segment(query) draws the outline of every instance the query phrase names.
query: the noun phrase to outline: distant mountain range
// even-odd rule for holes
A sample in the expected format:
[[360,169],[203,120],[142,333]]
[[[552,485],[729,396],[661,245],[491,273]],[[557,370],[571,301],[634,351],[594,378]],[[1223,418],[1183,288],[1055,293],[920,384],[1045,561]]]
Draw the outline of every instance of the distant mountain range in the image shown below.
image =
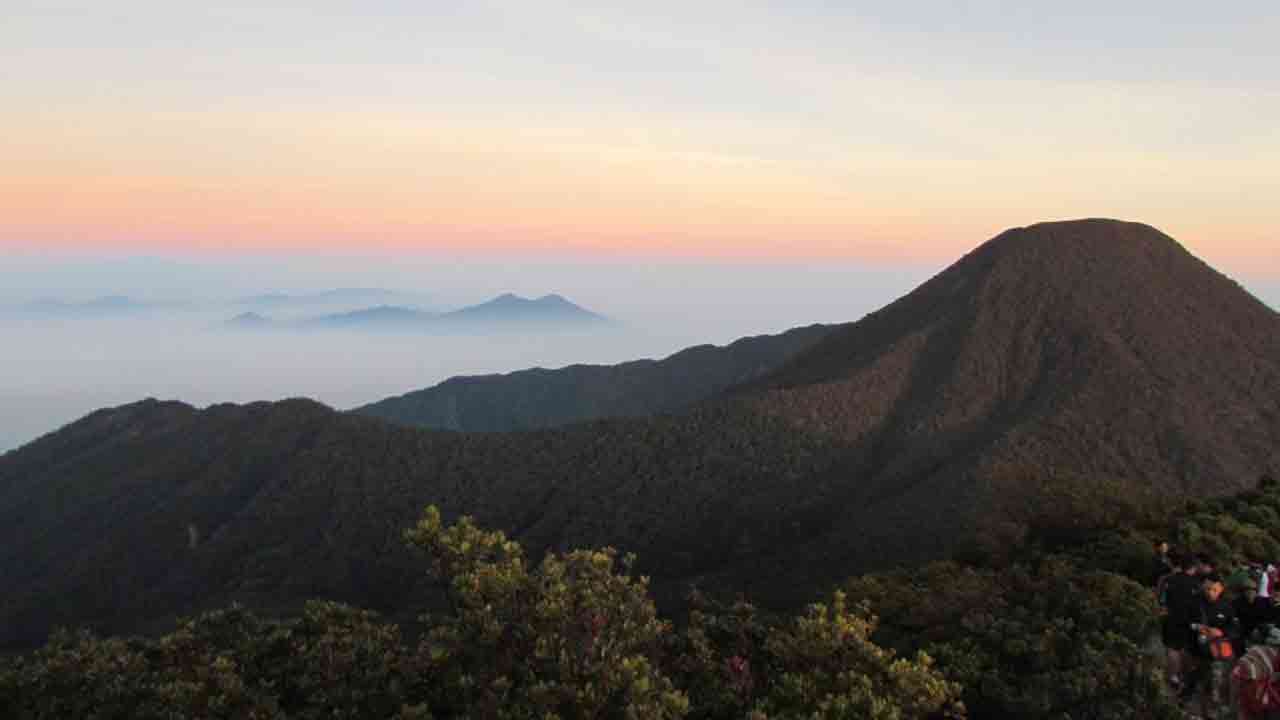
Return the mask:
[[510,293],[506,293],[486,302],[440,315],[439,320],[460,325],[475,324],[482,325],[512,323],[520,324],[549,322],[554,323],[566,322],[573,323],[600,323],[607,322],[606,318],[583,308],[556,294],[550,294],[534,299],[528,299]]
[[124,295],[109,295],[81,302],[72,302],[49,298],[26,303],[15,308],[19,313],[31,315],[64,318],[82,318],[89,319],[135,315],[158,311],[190,308],[191,304],[171,302],[151,302],[138,300]]
[[507,374],[452,378],[435,386],[366,405],[351,411],[406,426],[466,431],[495,432],[547,428],[594,419],[616,417],[642,417],[677,410],[734,386],[762,376],[841,326],[813,325],[774,335],[744,338],[723,347],[703,345],[686,349],[661,360],[641,360],[613,365],[576,365],[554,370],[536,368]]
[[[507,293],[480,304],[445,312],[426,309],[418,302],[426,297],[391,290],[354,288],[295,295],[275,293],[240,298],[234,305],[252,308],[241,312],[215,327],[238,330],[312,330],[401,331],[441,334],[489,333],[506,330],[533,332],[573,329],[604,328],[617,325],[612,320],[579,306],[555,293],[532,299]],[[142,301],[123,295],[110,295],[83,302],[44,299],[0,310],[11,315],[32,318],[67,319],[149,318],[170,310],[217,310],[226,303],[208,304]]]
[[775,369],[677,412],[514,433],[460,433],[406,428],[302,400],[208,408],[150,401],[100,411],[0,458],[0,644],[38,643],[53,625],[90,625],[108,632],[146,630],[177,614],[237,601],[278,610],[319,595],[407,617],[433,600],[420,560],[402,547],[400,535],[428,502],[510,532],[536,559],[544,549],[611,545],[636,554],[660,602],[680,596],[691,583],[779,608],[805,603],[855,572],[923,561],[955,553],[1000,499],[999,489],[1022,473],[1113,478],[1175,497],[1214,495],[1252,486],[1263,473],[1280,474],[1280,316],[1154,228],[1139,224],[1090,220],[1015,228],[990,240],[900,300],[854,323],[833,329]]
[[377,288],[340,288],[310,293],[265,293],[237,299],[236,304],[262,309],[279,309],[294,306],[301,307],[342,304],[350,305],[393,304],[409,304],[420,306],[429,301],[426,296],[413,293]]
[[[234,306],[250,307],[249,313],[267,311],[296,313],[309,310],[313,312],[327,310],[333,312],[362,306],[398,304],[418,310],[430,305],[426,295],[374,288],[347,288],[300,294],[270,293],[240,298],[230,302]],[[112,294],[84,301],[73,301],[56,298],[45,298],[10,307],[8,311],[34,315],[93,318],[134,315],[157,311],[181,309],[213,309],[226,305],[226,301],[162,301],[146,301],[121,294]]]
[[410,307],[383,305],[295,320],[274,322],[264,315],[254,312],[240,314],[228,322],[229,326],[238,328],[325,329],[401,331],[456,333],[508,329],[537,330],[610,325],[611,321],[554,294],[534,299],[523,298],[512,294],[505,294],[484,303],[444,313],[429,312]]
[[304,319],[291,324],[294,328],[365,329],[423,329],[437,318],[438,314],[397,306],[378,306]]
[[266,329],[272,327],[272,321],[260,314],[255,312],[244,312],[229,320],[226,324],[230,327],[240,329]]

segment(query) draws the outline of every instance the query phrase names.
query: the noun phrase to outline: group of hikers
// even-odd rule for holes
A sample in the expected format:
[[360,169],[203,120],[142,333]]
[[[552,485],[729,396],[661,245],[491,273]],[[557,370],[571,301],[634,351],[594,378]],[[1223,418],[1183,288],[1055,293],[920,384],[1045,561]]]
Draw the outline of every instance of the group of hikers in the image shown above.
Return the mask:
[[1155,547],[1154,587],[1163,611],[1162,638],[1166,653],[1168,680],[1188,716],[1206,718],[1238,718],[1242,720],[1280,720],[1280,619],[1280,606],[1274,600],[1280,593],[1280,569],[1275,565],[1251,560],[1236,562],[1226,574],[1203,554],[1170,551],[1167,543],[1160,542]]

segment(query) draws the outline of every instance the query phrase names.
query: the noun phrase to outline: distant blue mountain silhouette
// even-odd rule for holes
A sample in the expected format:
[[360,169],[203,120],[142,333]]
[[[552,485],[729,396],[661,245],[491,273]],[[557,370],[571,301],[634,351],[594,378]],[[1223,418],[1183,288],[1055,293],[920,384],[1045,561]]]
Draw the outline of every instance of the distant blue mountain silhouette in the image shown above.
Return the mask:
[[237,300],[235,304],[264,308],[274,308],[292,305],[302,305],[348,303],[355,305],[372,303],[389,304],[418,298],[416,294],[380,288],[338,288],[330,290],[308,293],[266,293],[244,297]]
[[437,316],[435,314],[400,306],[381,305],[347,312],[325,315],[301,321],[298,325],[302,327],[317,328],[346,328],[357,329],[410,328],[424,326]]
[[507,292],[487,302],[439,315],[439,321],[456,323],[493,323],[528,322],[608,323],[607,318],[574,304],[559,294],[548,294],[536,299],[528,299]]
[[532,299],[506,293],[486,302],[445,313],[434,313],[398,305],[381,305],[345,312],[322,315],[285,324],[275,323],[256,313],[244,313],[228,322],[232,326],[260,328],[270,325],[300,329],[331,329],[462,333],[522,329],[532,330],[576,328],[595,326],[603,327],[613,324],[608,318],[584,308],[555,293]]
[[95,318],[143,313],[152,311],[183,308],[187,306],[181,303],[168,303],[141,301],[125,295],[108,295],[81,302],[71,302],[54,298],[45,298],[24,304],[16,308],[22,313],[55,317],[80,318]]
[[227,322],[227,326],[243,329],[264,329],[272,327],[275,324],[268,318],[255,312],[246,312],[236,316]]

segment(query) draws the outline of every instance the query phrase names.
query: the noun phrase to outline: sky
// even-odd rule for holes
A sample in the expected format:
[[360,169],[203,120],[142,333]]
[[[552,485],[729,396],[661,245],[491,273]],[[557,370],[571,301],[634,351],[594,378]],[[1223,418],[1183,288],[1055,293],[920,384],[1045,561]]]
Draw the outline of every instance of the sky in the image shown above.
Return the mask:
[[537,2],[227,2],[7,0],[0,25],[0,61],[6,69],[0,108],[0,250],[55,265],[68,257],[160,256],[204,260],[298,255],[491,259],[544,258],[591,262],[834,262],[942,265],[1004,228],[1043,220],[1103,216],[1153,223],[1227,273],[1280,278],[1280,122],[1280,4],[1260,1],[894,2]]
[[[813,323],[855,320],[890,301],[1003,229],[1049,220],[1108,216],[1153,224],[1276,308],[1280,300],[1280,4],[1260,1],[858,2],[720,0],[575,3],[405,0],[250,2],[5,0],[0,21],[0,311],[40,298],[80,301],[107,294],[196,305],[152,320],[86,324],[0,322],[7,349],[0,364],[0,452],[98,407],[153,395],[201,404],[306,395],[343,408],[433,384],[455,374],[662,356],[683,347]],[[626,337],[451,343],[422,338],[236,339],[208,332],[229,318],[236,297],[268,292],[313,292],[340,287],[381,287],[410,292],[445,310],[505,293],[559,294],[628,325]]]

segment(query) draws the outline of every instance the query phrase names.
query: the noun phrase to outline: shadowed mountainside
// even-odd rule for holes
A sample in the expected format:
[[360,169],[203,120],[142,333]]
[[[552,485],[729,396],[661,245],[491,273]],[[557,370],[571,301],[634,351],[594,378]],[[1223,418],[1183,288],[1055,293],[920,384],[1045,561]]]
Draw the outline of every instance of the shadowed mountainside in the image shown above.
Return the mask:
[[989,241],[909,295],[824,340],[769,377],[748,388],[760,407],[815,403],[814,428],[850,439],[874,432],[867,470],[917,478],[928,465],[972,454],[989,467],[995,459],[1119,476],[1151,478],[1179,491],[1202,491],[1247,482],[1260,457],[1276,458],[1280,400],[1280,315],[1161,233],[1143,224],[1088,220],[1012,229]]
[[1113,477],[1170,493],[1226,493],[1280,469],[1280,316],[1151,227],[1095,219],[1013,229],[988,242],[907,296],[852,325],[836,330],[769,376],[672,416],[604,421],[526,433],[470,434],[400,428],[305,401],[195,409],[151,401],[100,412],[0,458],[0,573],[8,585],[0,603],[0,644],[37,642],[52,624],[92,624],[107,631],[138,629],[176,613],[236,601],[280,609],[320,595],[392,613],[414,612],[426,598],[420,564],[400,546],[399,534],[428,502],[510,531],[530,549],[612,545],[637,553],[661,600],[696,582],[780,607],[806,601],[853,572],[936,558],[954,551],[996,499],[994,488],[1022,468],[1050,474]]
[[686,349],[661,360],[641,360],[613,365],[576,365],[554,370],[538,368],[506,374],[452,378],[432,387],[356,408],[353,412],[407,426],[467,431],[496,432],[544,428],[606,417],[640,417],[677,410],[734,386],[760,377],[831,332],[835,326],[814,325],[772,335],[744,338],[723,347],[703,345]]

